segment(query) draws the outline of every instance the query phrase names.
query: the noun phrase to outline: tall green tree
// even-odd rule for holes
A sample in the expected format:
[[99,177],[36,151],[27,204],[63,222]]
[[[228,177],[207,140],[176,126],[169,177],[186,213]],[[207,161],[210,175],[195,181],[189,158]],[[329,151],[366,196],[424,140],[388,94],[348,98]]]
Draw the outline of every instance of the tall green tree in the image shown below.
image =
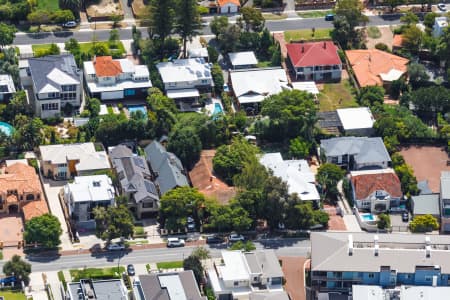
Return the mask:
[[170,134],[169,139],[168,150],[174,153],[181,161],[186,168],[191,169],[199,159],[202,146],[201,142],[194,128],[192,127],[178,127]]
[[325,163],[319,167],[317,175],[317,180],[321,186],[323,194],[324,194],[325,198],[336,198],[338,194],[337,183],[344,177],[345,171],[338,166],[334,164],[329,163]]
[[3,273],[8,276],[12,276],[13,275],[22,280],[23,280],[25,285],[28,285],[29,281],[30,281],[29,276],[31,272],[31,264],[21,259],[22,258],[18,255],[14,255],[11,259],[4,264],[3,269]]
[[50,248],[55,248],[61,243],[60,236],[62,233],[61,225],[57,217],[49,214],[44,214],[44,215],[37,217],[32,218],[31,220],[27,221],[25,225],[24,238],[27,244],[38,243],[43,247]]
[[183,266],[184,270],[192,270],[197,283],[200,285],[204,282],[204,270],[200,260],[198,256],[196,256],[191,255],[186,258],[185,258],[183,262]]
[[17,29],[12,25],[8,25],[4,23],[0,23],[0,48],[3,48],[4,46],[12,44],[14,40]]
[[187,57],[187,41],[192,39],[195,36],[199,34],[199,31],[202,27],[201,20],[198,8],[198,4],[197,0],[176,0],[176,15],[175,30],[180,36],[183,42],[183,57]]
[[240,22],[243,22],[243,26],[247,32],[251,30],[255,32],[260,32],[264,29],[265,21],[265,20],[260,10],[253,7],[245,6],[240,11],[241,15]]
[[[149,18],[150,24],[149,29],[151,38],[156,35],[160,41],[161,51],[164,51],[164,44],[167,37],[171,34],[174,29],[175,23],[175,5],[179,5],[175,0],[150,0],[150,13]],[[160,53],[161,55],[164,53]]]
[[96,222],[96,236],[104,240],[109,242],[113,239],[122,237],[127,238],[133,234],[134,226],[133,218],[127,207],[123,205],[120,205],[116,207],[110,206],[106,208],[102,206],[95,207],[93,210],[94,217]]
[[295,138],[290,140],[289,150],[289,153],[292,157],[300,159],[305,158],[309,155],[311,147],[311,143],[305,141],[299,137]]
[[410,25],[404,30],[403,35],[403,41],[402,45],[405,46],[403,47],[412,53],[416,53],[420,51],[423,39],[423,32],[415,25]]
[[210,26],[211,32],[216,36],[216,40],[220,34],[223,34],[228,27],[229,26],[228,17],[224,16],[215,16],[211,22],[210,21]]

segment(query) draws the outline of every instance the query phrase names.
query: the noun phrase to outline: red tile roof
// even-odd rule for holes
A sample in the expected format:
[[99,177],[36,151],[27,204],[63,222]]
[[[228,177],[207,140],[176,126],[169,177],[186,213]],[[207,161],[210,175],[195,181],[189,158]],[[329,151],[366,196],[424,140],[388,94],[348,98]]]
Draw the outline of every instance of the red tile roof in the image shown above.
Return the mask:
[[234,4],[239,7],[240,7],[240,1],[238,0],[217,0],[219,6],[221,7],[225,5],[226,4],[230,3]]
[[398,48],[402,47],[403,43],[403,35],[396,34],[393,38],[392,47],[396,47]]
[[295,67],[303,67],[325,65],[337,65],[342,63],[337,53],[337,48],[332,41],[324,41],[322,42],[315,42],[293,43],[286,45],[287,49],[288,56],[290,60]]
[[352,176],[351,180],[355,189],[356,199],[366,199],[369,195],[378,190],[383,190],[390,194],[393,197],[402,197],[401,184],[399,179],[395,173],[381,173],[379,174],[364,174],[360,175]]
[[113,60],[111,56],[99,56],[101,57],[96,57],[93,62],[96,73],[97,76],[102,77],[112,76],[116,76],[122,73],[122,70],[119,62],[114,60]]

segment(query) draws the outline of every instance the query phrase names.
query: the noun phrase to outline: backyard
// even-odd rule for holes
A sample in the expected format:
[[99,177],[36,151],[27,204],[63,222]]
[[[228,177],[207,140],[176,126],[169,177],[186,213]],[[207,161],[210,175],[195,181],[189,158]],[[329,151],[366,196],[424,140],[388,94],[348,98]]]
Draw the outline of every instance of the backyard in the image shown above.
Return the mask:
[[21,292],[13,292],[7,291],[9,292],[4,291],[0,291],[0,296],[4,298],[2,299],[9,300],[25,300],[27,299],[25,295]]
[[323,89],[320,90],[320,94],[318,95],[320,111],[331,111],[340,108],[357,107],[358,105],[354,96],[352,93],[352,88],[350,83],[348,79],[344,79],[339,83],[329,83],[323,84]]
[[328,39],[332,38],[330,36],[332,29],[329,28],[321,29],[318,28],[314,30],[314,35],[312,29],[293,30],[285,31],[284,33],[284,37],[287,43],[291,41],[308,40],[317,40]]

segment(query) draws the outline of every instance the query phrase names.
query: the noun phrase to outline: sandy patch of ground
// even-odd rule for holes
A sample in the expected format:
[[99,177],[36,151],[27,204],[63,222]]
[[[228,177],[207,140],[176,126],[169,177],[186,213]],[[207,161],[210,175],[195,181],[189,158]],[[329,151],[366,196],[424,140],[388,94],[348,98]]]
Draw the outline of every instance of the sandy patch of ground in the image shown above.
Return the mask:
[[378,27],[380,31],[381,35],[381,37],[376,39],[373,39],[367,36],[367,39],[366,44],[368,49],[374,49],[376,44],[379,43],[383,43],[389,46],[390,49],[392,49],[393,35],[392,30],[388,27]]

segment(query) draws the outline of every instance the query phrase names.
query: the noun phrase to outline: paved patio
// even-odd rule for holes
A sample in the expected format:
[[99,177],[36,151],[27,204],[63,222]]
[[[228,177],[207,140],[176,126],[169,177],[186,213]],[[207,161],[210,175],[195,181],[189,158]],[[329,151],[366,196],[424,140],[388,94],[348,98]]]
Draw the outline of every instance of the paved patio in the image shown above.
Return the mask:
[[0,216],[0,222],[1,226],[0,231],[0,239],[4,244],[4,246],[17,246],[17,243],[23,239],[22,236],[23,225],[21,216],[18,213],[13,215],[4,215]]

